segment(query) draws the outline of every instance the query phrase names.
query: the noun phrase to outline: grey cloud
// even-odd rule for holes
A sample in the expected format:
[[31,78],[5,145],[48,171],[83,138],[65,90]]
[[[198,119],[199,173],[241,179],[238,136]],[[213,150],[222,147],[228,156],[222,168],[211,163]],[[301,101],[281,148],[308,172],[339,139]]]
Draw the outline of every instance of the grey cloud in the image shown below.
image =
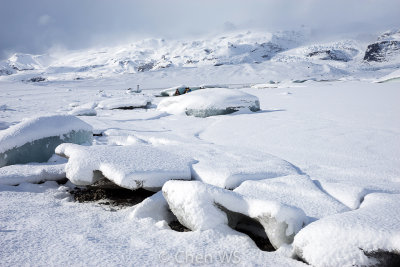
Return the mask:
[[400,8],[400,0],[337,0],[333,1],[313,0],[271,0],[267,1],[255,0],[244,1],[240,0],[205,0],[201,1],[167,0],[130,1],[126,0],[70,0],[66,1],[56,0],[3,0],[0,5],[0,56],[4,57],[11,52],[42,53],[54,46],[62,46],[68,49],[76,49],[99,45],[110,45],[134,38],[150,37],[179,38],[198,36],[233,29],[244,30],[259,29],[267,31],[296,28],[301,25],[308,25],[321,37],[373,33],[400,26],[398,12]]

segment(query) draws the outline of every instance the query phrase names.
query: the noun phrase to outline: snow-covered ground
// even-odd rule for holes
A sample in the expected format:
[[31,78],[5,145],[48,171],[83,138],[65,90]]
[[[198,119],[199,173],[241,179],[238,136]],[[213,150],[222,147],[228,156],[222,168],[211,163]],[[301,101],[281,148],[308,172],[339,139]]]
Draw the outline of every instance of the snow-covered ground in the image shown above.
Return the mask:
[[[392,54],[389,62],[364,62],[363,58],[366,45],[350,41],[322,44],[307,44],[303,34],[293,33],[269,35],[246,34],[188,44],[147,41],[139,46],[113,48],[102,52],[75,52],[59,58],[15,56],[2,64],[5,75],[0,76],[0,134],[21,128],[21,120],[31,117],[72,114],[81,120],[78,125],[91,125],[94,135],[92,145],[59,145],[55,151],[68,160],[54,156],[45,163],[31,163],[24,165],[12,165],[0,168],[0,262],[5,265],[140,265],[222,265],[300,266],[308,263],[318,266],[345,266],[375,264],[380,258],[377,252],[400,253],[400,206],[396,205],[400,195],[400,104],[399,62]],[[121,186],[130,189],[142,187],[160,192],[133,207],[113,208],[98,203],[76,203],[69,192],[76,184],[89,184],[98,180],[92,171],[101,171],[104,176]],[[277,251],[261,251],[248,235],[233,230],[245,216],[260,222],[264,238],[269,237]],[[209,108],[233,108],[249,102],[260,104],[260,110],[241,109],[231,114],[203,117],[187,116],[187,110],[194,109],[210,114]],[[179,84],[200,87],[207,83],[214,86],[179,96],[157,97],[162,90]],[[36,134],[14,131],[0,149],[7,150],[18,140],[18,145]],[[167,224],[176,219],[193,231],[176,233]],[[123,64],[108,58],[122,55],[126,58],[140,58]],[[34,127],[42,139],[49,125],[41,124]],[[48,132],[47,137],[64,134],[60,125]],[[199,53],[214,58],[194,62]],[[166,56],[162,60],[172,65],[160,67],[161,50]],[[64,185],[54,182],[66,176],[71,180]],[[138,69],[143,62],[154,64],[148,69]],[[44,77],[46,81],[28,82],[32,77]],[[142,90],[139,94],[128,88],[135,88],[138,83]],[[154,47],[147,54],[142,51],[144,46]]]

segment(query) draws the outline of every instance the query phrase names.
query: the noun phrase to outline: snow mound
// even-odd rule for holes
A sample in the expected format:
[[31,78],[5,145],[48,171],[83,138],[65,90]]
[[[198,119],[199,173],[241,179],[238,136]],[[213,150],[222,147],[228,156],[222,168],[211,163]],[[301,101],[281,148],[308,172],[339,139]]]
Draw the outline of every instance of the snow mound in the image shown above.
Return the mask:
[[149,96],[141,95],[129,95],[129,96],[121,98],[113,98],[101,101],[98,105],[97,107],[101,109],[127,109],[140,108],[144,108],[149,105],[151,104],[151,99]]
[[257,181],[245,181],[237,188],[234,191],[245,196],[257,198],[258,199],[276,201],[287,205],[297,207],[303,210],[308,217],[312,220],[318,219],[329,215],[347,211],[350,211],[346,206],[324,193],[319,189],[307,175],[292,175],[276,178]]
[[168,181],[162,188],[163,194],[171,210],[182,224],[192,230],[204,230],[230,226],[235,227],[238,222],[237,217],[241,215],[247,216],[259,222],[263,227],[272,245],[277,248],[284,244],[291,243],[295,234],[308,222],[306,216],[302,210],[284,205],[274,201],[264,201],[243,196],[237,193],[197,181]]
[[210,89],[206,89],[197,91],[171,98],[166,98],[160,102],[157,108],[158,110],[167,112],[173,114],[184,114],[199,117],[205,117],[219,115],[229,114],[243,109],[255,112],[260,110],[260,105],[259,100],[256,96],[248,94],[238,90],[222,88],[214,88]]
[[40,164],[36,163],[31,163],[29,164],[19,165],[15,165],[7,166],[0,168],[0,184],[13,185],[17,185],[23,183],[37,183],[45,181],[55,181],[63,179],[66,177],[65,170],[65,164],[49,163]]
[[150,218],[156,221],[156,222],[161,221],[165,221],[169,222],[173,220],[174,217],[169,210],[168,204],[165,199],[161,190],[155,194],[147,198],[136,206],[134,211],[130,215],[130,219],[143,219]]
[[91,108],[90,108],[77,107],[75,108],[69,112],[68,113],[68,114],[76,116],[95,116],[97,115],[97,111],[95,109]]
[[[99,180],[104,176],[119,186],[129,189],[135,189],[142,188],[150,190],[154,190],[162,187],[165,182],[171,179],[189,180],[191,178],[190,165],[191,160],[156,148],[149,145],[111,146],[107,145],[89,146],[82,146],[71,144],[62,144],[56,148],[56,154],[69,158],[66,168],[66,174],[68,179],[73,183],[79,185],[89,185],[94,183]],[[94,171],[101,171],[101,176]]]
[[[365,266],[374,265],[385,258],[385,253],[395,253],[399,258],[400,246],[400,194],[394,194],[372,193],[366,196],[359,209],[352,211],[326,217],[310,224],[301,230],[295,237],[293,245],[297,255],[313,266]],[[385,262],[380,262],[382,266],[386,266]]]
[[94,102],[90,102],[79,106],[75,106],[68,114],[76,116],[96,116],[97,114],[97,110],[96,112],[95,108],[97,105],[98,104]]
[[54,153],[55,147],[64,142],[81,144],[92,141],[92,126],[73,116],[65,115],[55,115],[50,116],[37,117],[23,120],[21,123],[14,125],[5,130],[0,131],[0,167],[13,164],[35,162],[46,162]]
[[234,149],[227,147],[220,147],[214,146],[214,148],[203,152],[198,150],[199,151],[192,156],[199,162],[192,166],[194,179],[223,188],[232,189],[240,185],[243,181],[250,180],[258,180],[294,174],[298,174],[297,170],[293,165],[286,161],[272,155],[242,148],[238,149]]

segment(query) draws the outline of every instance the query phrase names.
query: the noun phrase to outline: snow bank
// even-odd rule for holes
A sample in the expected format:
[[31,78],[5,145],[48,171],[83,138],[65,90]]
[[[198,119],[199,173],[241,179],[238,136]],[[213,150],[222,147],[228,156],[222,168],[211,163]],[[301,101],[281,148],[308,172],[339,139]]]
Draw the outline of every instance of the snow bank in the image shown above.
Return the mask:
[[[296,235],[293,243],[296,254],[313,266],[367,266],[377,264],[377,261],[384,260],[384,252],[391,252],[399,254],[400,250],[400,194],[395,194],[372,193],[366,196],[364,202],[361,204],[360,209],[340,214],[329,216],[310,224],[303,229]],[[385,262],[381,262],[382,266],[386,266]]]
[[184,114],[199,117],[205,117],[219,115],[229,114],[242,109],[250,110],[254,112],[260,110],[260,104],[257,97],[237,90],[222,88],[214,88],[210,89],[200,90],[172,98],[165,99],[160,102],[157,108],[158,110],[167,112],[173,114]]
[[312,220],[318,219],[329,215],[347,211],[350,211],[346,206],[321,191],[307,175],[291,175],[277,178],[257,181],[245,181],[237,188],[234,191],[245,196],[257,198],[258,199],[276,201],[291,206],[297,207],[303,210],[308,217]]
[[56,146],[64,142],[76,143],[80,144],[92,141],[92,127],[88,124],[73,116],[65,115],[55,115],[53,116],[46,116],[33,118],[24,120],[20,123],[12,126],[7,129],[0,132],[0,167],[12,164],[34,162],[45,162],[54,154],[54,150]]
[[139,108],[143,108],[151,104],[151,99],[149,96],[141,95],[129,95],[129,96],[121,98],[113,98],[101,101],[98,105],[97,107],[101,109],[128,109]]
[[119,186],[130,189],[134,189],[143,188],[151,190],[159,188],[168,180],[173,179],[189,180],[191,176],[189,164],[191,160],[147,145],[115,146],[102,145],[96,146],[82,146],[71,144],[62,144],[56,148],[56,153],[69,159],[66,168],[66,174],[68,179],[75,184],[80,185],[89,185],[101,179],[98,175],[94,175],[93,171],[99,171],[107,178]]
[[0,168],[0,184],[13,185],[17,185],[23,183],[37,183],[45,181],[55,181],[63,179],[66,177],[65,170],[65,164],[45,163],[46,164],[31,163],[29,164],[19,165],[15,165],[7,166]]
[[228,226],[235,227],[238,222],[235,216],[238,213],[247,216],[256,220],[262,225],[272,245],[276,248],[280,247],[282,244],[291,243],[295,234],[307,223],[307,218],[302,210],[284,205],[274,201],[263,201],[251,198],[245,197],[237,193],[197,181],[168,181],[162,188],[163,194],[168,203],[171,210],[182,224],[192,230],[204,230]]
[[243,181],[250,180],[258,180],[294,174],[298,174],[297,170],[293,165],[286,161],[272,155],[248,149],[241,148],[239,149],[233,149],[229,147],[222,147],[214,146],[212,150],[203,151],[194,154],[193,157],[199,162],[192,166],[194,178],[209,184],[224,188],[231,189],[235,188],[240,185]]

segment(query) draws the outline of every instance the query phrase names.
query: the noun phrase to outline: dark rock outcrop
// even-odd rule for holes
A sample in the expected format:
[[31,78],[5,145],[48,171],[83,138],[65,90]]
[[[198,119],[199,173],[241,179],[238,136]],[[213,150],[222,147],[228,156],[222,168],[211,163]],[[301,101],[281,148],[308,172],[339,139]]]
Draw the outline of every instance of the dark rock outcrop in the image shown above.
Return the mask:
[[395,56],[400,56],[400,31],[395,31],[387,32],[381,35],[378,39],[378,41],[369,45],[368,46],[364,56],[364,60],[370,62],[381,62],[388,61]]

